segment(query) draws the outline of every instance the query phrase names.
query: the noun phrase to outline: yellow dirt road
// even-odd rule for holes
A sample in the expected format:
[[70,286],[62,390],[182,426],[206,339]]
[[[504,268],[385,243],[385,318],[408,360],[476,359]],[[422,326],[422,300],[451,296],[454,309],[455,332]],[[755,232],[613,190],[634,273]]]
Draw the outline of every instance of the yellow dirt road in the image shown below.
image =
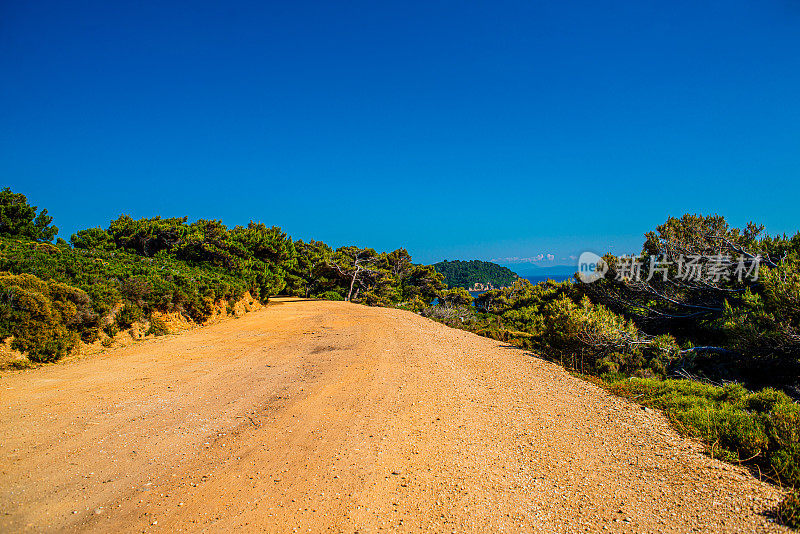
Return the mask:
[[285,299],[241,318],[69,362],[0,376],[0,531],[196,531],[337,532],[414,531],[598,532],[783,531],[761,513],[779,500],[777,491],[741,470],[702,456],[700,446],[677,436],[661,415],[616,398],[550,364],[504,344],[448,328],[408,312],[340,303]]

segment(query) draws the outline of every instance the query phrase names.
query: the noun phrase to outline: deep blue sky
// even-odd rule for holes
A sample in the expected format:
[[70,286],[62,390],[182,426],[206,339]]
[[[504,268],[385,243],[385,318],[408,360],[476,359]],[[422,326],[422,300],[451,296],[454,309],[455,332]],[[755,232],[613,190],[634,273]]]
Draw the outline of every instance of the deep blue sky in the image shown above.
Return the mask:
[[121,213],[220,219],[231,226],[253,219],[281,226],[295,238],[320,239],[334,245],[359,244],[383,250],[404,246],[419,260],[556,256],[555,263],[583,250],[626,252],[640,249],[642,234],[671,216],[687,212],[722,213],[738,226],[753,218],[773,233],[798,231],[797,205],[800,194],[800,5],[797,1],[549,2],[119,2],[78,0],[73,2],[0,1],[0,173],[3,182],[55,216],[63,238],[80,228],[104,225]]

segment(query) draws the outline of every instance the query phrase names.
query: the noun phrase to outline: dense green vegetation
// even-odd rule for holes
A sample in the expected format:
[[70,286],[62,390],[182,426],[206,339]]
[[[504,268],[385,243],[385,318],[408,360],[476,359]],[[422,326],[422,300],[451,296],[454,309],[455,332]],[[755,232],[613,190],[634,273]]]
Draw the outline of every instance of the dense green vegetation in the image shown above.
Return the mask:
[[477,260],[465,261],[460,260],[450,261],[446,260],[432,265],[436,270],[443,275],[446,285],[451,288],[471,288],[477,283],[497,288],[510,286],[518,277],[514,272],[507,268],[491,262]]
[[[521,278],[507,288],[483,293],[472,301],[457,294],[423,311],[423,315],[525,348],[583,374],[602,377],[612,391],[664,410],[680,430],[705,440],[710,454],[731,461],[746,463],[778,483],[795,488],[800,484],[800,417],[797,403],[790,398],[800,398],[800,236],[761,236],[762,228],[752,223],[743,229],[731,228],[722,217],[688,215],[670,220],[645,236],[642,255],[632,258],[605,256],[603,262],[609,268],[604,278],[592,283],[550,281],[534,285]],[[787,524],[797,524],[797,496],[788,498],[778,513]],[[689,267],[704,276],[686,276]]]
[[294,295],[335,300],[346,300],[376,306],[400,306],[414,310],[419,310],[430,304],[444,287],[441,275],[431,266],[414,264],[409,253],[404,248],[387,253],[379,253],[372,249],[347,246],[334,249],[321,242],[313,241],[306,243],[298,241],[294,243],[296,264],[288,269],[283,292]]
[[205,321],[221,303],[229,308],[247,293],[265,303],[271,295],[285,294],[360,302],[371,305],[400,306],[418,310],[430,304],[444,287],[441,276],[432,267],[413,264],[410,255],[402,249],[387,253],[351,246],[334,249],[321,242],[294,241],[278,228],[256,223],[229,229],[219,220],[200,220],[190,223],[187,218],[145,218],[137,220],[124,215],[111,222],[108,228],[91,228],[74,233],[69,243],[60,239],[56,245],[50,243],[57,232],[46,212],[29,205],[24,195],[5,190],[0,195],[0,340],[12,338],[12,346],[36,362],[55,361],[70,352],[80,340],[91,342],[108,338],[138,322],[146,324],[150,334],[165,334],[166,327],[153,312],[176,312],[197,323]]
[[43,209],[37,215],[37,207],[29,204],[23,194],[11,192],[7,186],[0,193],[0,236],[20,237],[41,242],[51,242],[58,232],[58,228],[52,225],[52,218],[47,214],[47,210]]
[[[26,353],[32,361],[50,361],[60,358],[72,349],[79,338],[86,342],[94,342],[104,332],[111,335],[134,320],[149,316],[154,311],[170,312],[179,311],[198,323],[206,319],[217,301],[235,301],[251,288],[249,284],[221,268],[187,263],[166,255],[148,258],[118,250],[73,249],[63,244],[57,245],[5,238],[0,238],[0,274],[2,297],[0,304],[0,337],[13,336],[12,347]],[[110,316],[117,305],[123,306],[116,318],[121,324],[116,324]],[[76,312],[71,311],[71,304],[78,307]]]

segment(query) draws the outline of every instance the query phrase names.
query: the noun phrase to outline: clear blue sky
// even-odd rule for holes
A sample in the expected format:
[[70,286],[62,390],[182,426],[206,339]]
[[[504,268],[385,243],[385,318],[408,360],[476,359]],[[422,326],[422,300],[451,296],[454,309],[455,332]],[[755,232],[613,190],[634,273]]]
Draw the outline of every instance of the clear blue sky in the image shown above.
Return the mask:
[[673,214],[720,212],[738,226],[753,218],[773,232],[796,232],[800,181],[800,5],[797,1],[461,2],[124,2],[110,1],[0,2],[0,173],[4,183],[50,211],[65,238],[77,229],[106,224],[121,213],[222,219],[230,227],[253,219],[281,226],[295,238],[320,239],[335,245],[360,244],[383,250],[404,246],[419,260],[555,256],[554,263],[583,250],[623,252],[640,248],[643,234]]

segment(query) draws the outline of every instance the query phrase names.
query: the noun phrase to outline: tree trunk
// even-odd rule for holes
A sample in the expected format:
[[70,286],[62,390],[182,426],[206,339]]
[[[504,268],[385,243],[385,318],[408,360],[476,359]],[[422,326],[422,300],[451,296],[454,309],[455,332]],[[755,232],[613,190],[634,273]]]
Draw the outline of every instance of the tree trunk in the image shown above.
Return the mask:
[[348,303],[351,299],[353,292],[355,282],[358,275],[358,267],[356,267],[353,274],[347,299]]

